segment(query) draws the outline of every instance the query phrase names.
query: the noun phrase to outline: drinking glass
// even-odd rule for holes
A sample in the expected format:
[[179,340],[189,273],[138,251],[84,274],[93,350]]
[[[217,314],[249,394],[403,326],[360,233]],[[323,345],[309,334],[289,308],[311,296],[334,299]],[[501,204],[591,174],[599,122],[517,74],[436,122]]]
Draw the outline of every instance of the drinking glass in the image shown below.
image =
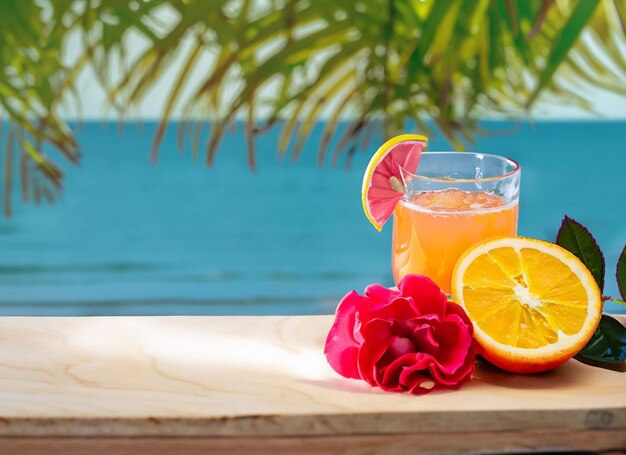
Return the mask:
[[452,271],[459,257],[470,247],[481,241],[492,237],[516,235],[517,231],[521,167],[515,161],[501,156],[480,153],[458,152],[427,152],[422,154],[416,175],[401,169],[406,192],[394,212],[392,248],[392,268],[395,284],[406,274],[422,274],[432,278],[445,293],[450,294]]

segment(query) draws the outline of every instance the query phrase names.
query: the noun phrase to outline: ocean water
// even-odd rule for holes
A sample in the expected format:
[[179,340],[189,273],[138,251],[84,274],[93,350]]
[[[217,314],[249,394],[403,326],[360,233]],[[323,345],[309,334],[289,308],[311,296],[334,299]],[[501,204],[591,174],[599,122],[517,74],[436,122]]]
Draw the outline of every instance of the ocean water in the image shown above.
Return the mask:
[[[244,138],[240,128],[227,134],[213,168],[206,168],[202,158],[194,163],[189,147],[182,155],[176,147],[175,124],[164,139],[158,164],[150,164],[149,153],[155,124],[144,124],[142,129],[127,123],[121,136],[115,124],[85,123],[76,132],[84,157],[79,168],[66,167],[64,196],[55,205],[16,205],[12,219],[0,219],[0,315],[320,314],[333,312],[338,300],[351,289],[362,290],[368,283],[392,284],[390,265],[391,225],[378,234],[362,214],[360,195],[361,178],[372,150],[355,154],[351,167],[316,164],[316,152],[323,125],[318,125],[298,162],[276,159],[277,129],[257,139],[258,169],[253,173],[247,168]],[[590,229],[607,255],[607,294],[617,295],[614,273],[617,256],[626,242],[626,122],[533,123],[490,123],[482,125],[493,134],[478,139],[474,150],[506,155],[520,162],[523,168],[519,234],[553,241],[564,213],[577,219]],[[440,138],[432,139],[431,150],[448,150],[450,145]],[[624,312],[626,307],[608,303],[607,311]],[[373,135],[372,144],[380,143],[382,137]]]

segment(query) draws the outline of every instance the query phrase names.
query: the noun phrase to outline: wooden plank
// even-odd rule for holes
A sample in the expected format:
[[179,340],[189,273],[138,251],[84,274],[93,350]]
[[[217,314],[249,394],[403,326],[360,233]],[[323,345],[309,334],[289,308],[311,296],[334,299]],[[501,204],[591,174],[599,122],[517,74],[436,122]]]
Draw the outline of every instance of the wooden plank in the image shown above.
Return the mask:
[[296,317],[137,317],[109,318],[0,318],[0,435],[19,444],[19,437],[163,437],[226,438],[333,437],[407,436],[429,438],[432,432],[445,441],[443,434],[480,433],[568,434],[572,439],[585,434],[613,434],[621,443],[626,432],[626,375],[594,368],[572,361],[551,372],[533,376],[510,375],[483,364],[477,371],[474,380],[459,391],[432,393],[421,397],[381,392],[359,381],[341,378],[328,367],[321,350],[333,317],[327,316]]
[[609,454],[622,454],[626,448],[626,432],[605,431],[564,432],[520,432],[448,433],[444,436],[435,433],[359,436],[239,438],[6,438],[0,438],[0,453],[30,455],[45,453],[59,453],[65,455],[101,454],[112,455],[134,455],[140,453],[155,455],[194,455],[200,453],[214,453],[226,455],[246,455],[250,454],[269,455],[327,455],[342,454],[359,455],[363,454],[402,455],[436,453],[532,452],[594,451]]

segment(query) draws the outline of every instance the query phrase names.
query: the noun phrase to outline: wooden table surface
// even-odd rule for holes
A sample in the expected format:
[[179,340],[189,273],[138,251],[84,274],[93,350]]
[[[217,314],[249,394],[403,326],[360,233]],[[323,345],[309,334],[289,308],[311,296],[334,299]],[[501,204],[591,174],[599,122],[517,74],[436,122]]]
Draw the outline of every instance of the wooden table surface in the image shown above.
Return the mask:
[[194,453],[197,449],[228,453],[406,453],[554,449],[611,451],[626,450],[626,374],[589,367],[573,360],[552,372],[531,376],[511,375],[481,364],[472,381],[456,392],[437,392],[422,396],[381,392],[360,381],[345,379],[333,372],[323,357],[323,343],[333,318],[329,316],[294,317],[180,317],[0,318],[0,453],[36,453],[54,448],[61,453]]

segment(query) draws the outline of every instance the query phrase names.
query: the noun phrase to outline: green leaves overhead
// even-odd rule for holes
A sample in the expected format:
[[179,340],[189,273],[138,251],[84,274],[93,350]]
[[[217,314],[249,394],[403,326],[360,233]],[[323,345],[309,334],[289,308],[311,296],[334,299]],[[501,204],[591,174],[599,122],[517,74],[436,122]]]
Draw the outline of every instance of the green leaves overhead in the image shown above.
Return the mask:
[[598,0],[578,0],[577,6],[575,7],[563,26],[555,36],[552,48],[546,64],[539,74],[539,80],[528,102],[529,107],[538,97],[545,85],[549,83],[553,75],[565,59],[571,49],[576,43],[585,26],[590,20],[595,10],[601,1]]
[[604,287],[605,263],[603,254],[594,238],[588,230],[577,221],[565,215],[556,238],[556,243],[576,255],[591,272],[602,293]]
[[[125,116],[163,86],[164,75],[175,69],[151,152],[154,160],[172,115],[182,115],[178,137],[182,148],[189,137],[195,159],[204,145],[204,162],[214,163],[223,134],[235,121],[244,121],[250,167],[255,165],[254,137],[284,121],[278,152],[298,158],[316,121],[328,120],[318,148],[318,162],[337,161],[343,153],[363,148],[373,127],[380,124],[388,136],[408,129],[409,121],[427,135],[432,124],[460,150],[473,142],[477,120],[487,112],[517,117],[541,98],[587,107],[589,103],[580,84],[589,84],[619,93],[626,93],[624,8],[622,0],[510,0],[377,0],[346,2],[331,0],[210,1],[206,0],[22,0],[0,2],[0,117],[11,122],[2,135],[6,141],[5,169],[2,175],[5,209],[9,213],[12,189],[18,185],[10,170],[18,172],[23,197],[30,200],[52,197],[62,180],[52,159],[78,162],[77,144],[60,115],[60,107],[71,99],[80,103],[75,81],[90,65],[100,85],[105,89],[109,106]],[[70,66],[60,58],[70,36],[80,36],[84,52]],[[204,124],[210,124],[211,134],[205,145],[198,141]],[[130,48],[129,36],[146,44],[140,51]],[[44,145],[51,145],[61,156],[51,155]],[[600,52],[615,64],[606,66]]]

